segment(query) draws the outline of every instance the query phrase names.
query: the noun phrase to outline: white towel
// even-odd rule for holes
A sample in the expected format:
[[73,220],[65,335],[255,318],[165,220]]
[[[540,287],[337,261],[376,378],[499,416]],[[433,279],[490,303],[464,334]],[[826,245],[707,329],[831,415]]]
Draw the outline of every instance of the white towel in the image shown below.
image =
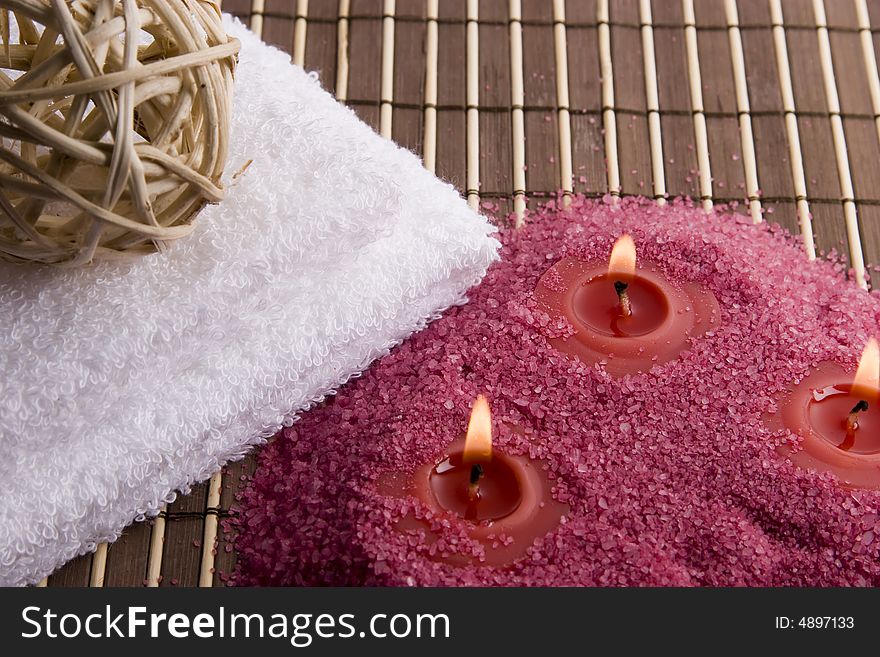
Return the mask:
[[168,252],[124,264],[103,263],[81,270],[0,265],[0,585],[19,585],[39,580],[69,559],[117,536],[128,522],[155,513],[159,507],[269,436],[450,305],[460,303],[497,255],[491,226],[466,206],[454,189],[426,172],[414,155],[381,138],[320,88],[318,81],[227,16],[227,29],[243,43],[236,75],[232,144],[226,171],[234,172],[251,158],[253,163],[236,182],[229,180],[226,200],[201,212],[194,235],[172,245]]

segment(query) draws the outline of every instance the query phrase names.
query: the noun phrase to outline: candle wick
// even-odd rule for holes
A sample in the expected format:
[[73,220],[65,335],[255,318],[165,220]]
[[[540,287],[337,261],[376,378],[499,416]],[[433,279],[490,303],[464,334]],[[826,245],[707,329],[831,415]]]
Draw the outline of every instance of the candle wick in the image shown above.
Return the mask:
[[849,449],[854,444],[856,431],[859,427],[858,414],[867,411],[869,407],[868,403],[864,400],[860,400],[852,409],[849,414],[846,421],[846,438],[838,447],[842,449]]
[[481,464],[477,463],[472,465],[470,473],[468,493],[469,499],[474,502],[479,496],[479,482],[485,472]]
[[631,305],[627,290],[629,285],[625,282],[619,280],[614,282],[614,287],[619,299],[620,312],[622,317],[629,317],[632,313]]

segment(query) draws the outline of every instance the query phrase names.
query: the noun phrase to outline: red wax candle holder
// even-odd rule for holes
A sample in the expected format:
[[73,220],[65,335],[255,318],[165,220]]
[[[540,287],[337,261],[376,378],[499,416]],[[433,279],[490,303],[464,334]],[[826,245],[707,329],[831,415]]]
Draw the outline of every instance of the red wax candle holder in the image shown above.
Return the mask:
[[822,363],[780,400],[778,413],[771,422],[776,428],[783,426],[803,438],[799,446],[783,445],[778,448],[780,454],[787,457],[798,466],[822,472],[833,472],[844,487],[851,488],[880,489],[880,409],[874,398],[865,411],[858,414],[859,429],[852,435],[847,435],[847,417],[855,405],[864,399],[863,395],[852,393],[853,376],[837,363]]
[[[551,490],[552,486],[540,462],[524,456],[504,454],[494,449],[491,461],[481,464],[485,471],[479,482],[480,498],[475,501],[469,498],[468,492],[471,464],[463,463],[464,435],[451,444],[438,461],[425,464],[409,477],[391,473],[379,479],[378,488],[381,493],[398,497],[413,495],[436,515],[445,516],[466,523],[467,536],[483,545],[484,557],[479,559],[460,554],[435,553],[432,559],[457,566],[471,565],[504,566],[523,556],[536,540],[556,528],[569,510],[569,506],[554,500]],[[405,532],[411,530],[424,531],[427,545],[436,542],[437,538],[431,531],[429,523],[409,515],[397,523],[396,530]]]
[[[720,320],[720,309],[713,293],[694,283],[676,286],[653,267],[640,267],[633,275],[608,274],[608,264],[588,263],[568,256],[555,264],[539,279],[534,296],[546,313],[554,317],[563,316],[575,330],[572,336],[549,339],[552,347],[592,364],[604,361],[607,372],[617,376],[648,370],[654,365],[672,360],[685,350],[689,338],[699,336],[716,326]],[[630,316],[621,316],[619,298],[614,285],[617,280],[626,283],[632,312]]]

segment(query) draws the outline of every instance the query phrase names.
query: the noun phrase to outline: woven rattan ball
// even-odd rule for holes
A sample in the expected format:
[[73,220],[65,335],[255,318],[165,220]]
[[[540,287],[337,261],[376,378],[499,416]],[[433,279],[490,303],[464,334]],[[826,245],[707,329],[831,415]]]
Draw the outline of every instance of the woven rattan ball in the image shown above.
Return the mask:
[[221,24],[219,0],[0,0],[0,243],[0,258],[8,261],[77,264],[110,257],[128,257],[153,251],[191,232],[193,218],[206,203],[222,199],[221,177],[228,147],[232,84],[238,41],[227,36]]

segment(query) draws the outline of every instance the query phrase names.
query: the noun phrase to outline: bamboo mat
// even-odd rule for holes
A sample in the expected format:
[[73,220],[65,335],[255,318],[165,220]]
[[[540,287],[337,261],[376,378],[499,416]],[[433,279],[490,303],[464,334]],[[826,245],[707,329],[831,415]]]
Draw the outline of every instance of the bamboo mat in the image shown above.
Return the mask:
[[[240,17],[267,41],[291,53],[294,62],[318,73],[324,86],[383,135],[422,155],[426,167],[457,186],[473,207],[502,216],[523,211],[559,189],[593,195],[646,195],[658,199],[684,194],[701,200],[704,206],[739,201],[738,211],[803,232],[807,258],[834,248],[848,256],[856,280],[865,287],[865,270],[880,262],[880,83],[877,60],[880,38],[880,0],[435,0],[224,0],[224,9]],[[216,527],[254,466],[253,457],[232,466],[169,506],[154,522],[135,523],[118,542],[69,563],[47,580],[50,586],[220,586],[219,572],[231,570],[235,557]]]

